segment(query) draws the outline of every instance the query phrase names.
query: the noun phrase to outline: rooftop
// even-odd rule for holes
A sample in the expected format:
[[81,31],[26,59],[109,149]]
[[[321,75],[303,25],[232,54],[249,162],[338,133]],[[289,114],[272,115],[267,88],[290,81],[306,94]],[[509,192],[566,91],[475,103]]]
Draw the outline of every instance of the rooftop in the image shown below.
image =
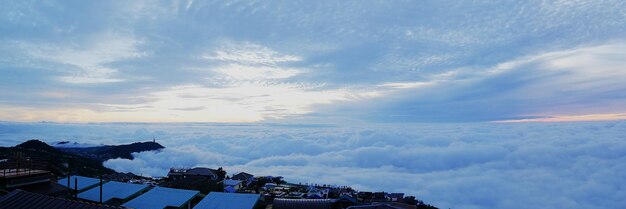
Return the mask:
[[[106,202],[114,198],[120,199],[124,200],[148,188],[148,185],[125,183],[121,182],[111,181],[103,184],[102,189],[102,201]],[[94,188],[78,194],[78,197],[82,199],[98,202],[100,201],[100,187],[94,187]]]
[[254,177],[254,175],[248,173],[242,172],[239,173],[231,177],[233,178],[230,179],[239,180],[245,181],[250,179]]
[[256,204],[260,196],[259,194],[245,194],[231,193],[211,192],[201,201],[193,209],[252,209]]
[[72,201],[67,199],[57,198],[45,195],[33,193],[28,192],[17,189],[8,194],[4,196],[0,197],[0,208],[21,209],[45,208],[48,209],[64,209],[68,208],[79,209],[98,209],[113,208],[113,207],[88,203],[82,202]]
[[[70,180],[69,184],[71,189],[75,189],[74,182],[75,184],[75,179],[77,179],[77,189],[80,190],[86,189],[99,183],[100,181],[99,179],[81,176],[70,176]],[[67,187],[68,182],[68,178],[66,177],[67,178],[60,179],[56,182],[63,186]]]
[[155,187],[147,192],[121,205],[127,207],[138,209],[150,209],[170,207],[182,207],[193,199],[200,192],[193,190],[189,190],[177,189],[161,187]]

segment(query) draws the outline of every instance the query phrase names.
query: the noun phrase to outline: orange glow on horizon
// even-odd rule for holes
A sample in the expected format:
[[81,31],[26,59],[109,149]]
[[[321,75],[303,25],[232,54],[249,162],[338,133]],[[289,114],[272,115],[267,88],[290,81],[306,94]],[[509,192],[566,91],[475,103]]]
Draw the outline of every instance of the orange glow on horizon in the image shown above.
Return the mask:
[[626,120],[626,113],[615,113],[613,114],[599,114],[577,115],[572,115],[552,116],[541,118],[520,119],[514,120],[508,120],[492,121],[498,123],[509,123],[532,122],[574,122],[597,121],[603,121],[622,120]]

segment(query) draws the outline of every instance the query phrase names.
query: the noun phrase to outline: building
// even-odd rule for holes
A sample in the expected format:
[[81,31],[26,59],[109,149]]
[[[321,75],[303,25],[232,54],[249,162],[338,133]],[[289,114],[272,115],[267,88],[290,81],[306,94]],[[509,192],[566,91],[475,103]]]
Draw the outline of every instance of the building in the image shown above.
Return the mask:
[[246,186],[252,184],[250,183],[254,182],[254,175],[244,172],[240,172],[242,173],[239,173],[230,178],[230,179],[237,180],[245,182]]
[[262,188],[262,189],[267,191],[272,190],[274,190],[272,189],[278,186],[276,183],[266,183]]
[[357,193],[357,197],[359,201],[360,202],[371,202],[371,201],[373,198],[373,193],[371,192],[365,192],[361,191],[363,192],[359,192]]
[[228,179],[226,179],[222,181],[224,187],[224,191],[226,192],[233,193],[243,188],[243,182],[238,180]]
[[192,208],[197,209],[253,209],[257,205],[260,195],[258,194],[249,194],[231,193],[211,192],[195,206]]
[[37,184],[47,183],[51,182],[53,178],[52,174],[48,171],[44,169],[45,165],[40,165],[36,162],[29,159],[27,160],[17,160],[3,159],[0,162],[0,189],[10,190],[25,186]]
[[127,182],[136,178],[138,177],[132,173],[128,172],[130,173],[116,173],[104,175],[102,176],[104,180],[113,181]]
[[168,173],[168,177],[172,180],[180,180],[185,178],[189,176],[202,177],[206,177],[211,180],[216,180],[219,178],[217,170],[203,167],[197,167],[193,168],[171,168],[169,172]]
[[372,195],[372,202],[384,202],[389,201],[385,192],[374,192]]
[[245,172],[241,172],[237,174],[232,176],[231,179],[243,181],[246,181],[254,178],[254,175],[253,175]]
[[56,183],[53,176],[49,171],[37,169],[23,168],[16,168],[6,167],[0,169],[0,189],[2,190],[11,191],[17,189],[25,191],[55,196],[60,196],[68,193],[68,189]]
[[391,201],[396,202],[402,202],[402,201],[404,197],[404,193],[389,193],[391,194],[387,194],[387,199],[388,197]]

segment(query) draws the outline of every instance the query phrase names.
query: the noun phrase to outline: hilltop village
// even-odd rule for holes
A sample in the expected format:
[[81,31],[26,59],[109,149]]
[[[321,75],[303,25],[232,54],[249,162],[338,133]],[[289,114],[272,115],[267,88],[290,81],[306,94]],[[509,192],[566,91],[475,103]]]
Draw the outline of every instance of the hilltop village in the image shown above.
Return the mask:
[[[90,160],[71,152],[64,152],[40,142],[30,141],[14,147],[1,149],[0,156],[0,208],[49,208],[53,205],[66,205],[58,208],[67,208],[67,205],[85,206],[85,208],[178,208],[243,209],[346,209],[370,208],[375,209],[401,209],[436,208],[412,196],[399,193],[380,191],[362,191],[346,186],[293,183],[284,181],[283,176],[256,176],[250,173],[242,172],[230,175],[222,168],[213,169],[204,167],[184,168],[171,168],[167,176],[158,178],[144,177],[129,173],[118,173],[111,170],[100,168],[87,169]],[[81,162],[82,170],[74,171],[70,165]],[[93,155],[100,151],[91,149],[90,155],[100,158],[103,154]],[[55,161],[41,156],[54,156]],[[32,205],[35,203],[44,205]],[[124,150],[129,148],[125,145]]]

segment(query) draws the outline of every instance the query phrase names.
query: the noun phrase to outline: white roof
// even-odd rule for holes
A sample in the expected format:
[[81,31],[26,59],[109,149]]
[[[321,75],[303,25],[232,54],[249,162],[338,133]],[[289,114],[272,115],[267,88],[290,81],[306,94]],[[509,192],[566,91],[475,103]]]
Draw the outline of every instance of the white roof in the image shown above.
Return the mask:
[[251,194],[231,193],[211,192],[195,206],[194,209],[253,209],[260,196],[259,194]]
[[193,190],[189,190],[177,189],[161,187],[155,187],[147,192],[133,199],[126,203],[122,204],[123,207],[126,207],[138,209],[160,209],[164,208],[168,206],[175,207],[180,207],[191,200],[195,196],[200,192]]
[[229,179],[225,179],[223,182],[224,185],[229,186],[234,186],[239,184],[243,181]]
[[[70,188],[73,189],[75,188],[74,183],[75,183],[75,179],[77,179],[77,190],[81,190],[88,187],[93,186],[99,183],[100,181],[99,179],[86,177],[82,176],[71,176],[70,179]],[[57,183],[63,186],[67,187],[67,183],[68,179],[67,177],[57,181]]]
[[[127,183],[113,181],[103,184],[102,189],[102,201],[106,202],[114,198],[121,199],[125,199],[147,188],[147,185]],[[100,189],[98,186],[84,192],[78,194],[78,197],[82,199],[89,200],[97,202],[100,200]]]

